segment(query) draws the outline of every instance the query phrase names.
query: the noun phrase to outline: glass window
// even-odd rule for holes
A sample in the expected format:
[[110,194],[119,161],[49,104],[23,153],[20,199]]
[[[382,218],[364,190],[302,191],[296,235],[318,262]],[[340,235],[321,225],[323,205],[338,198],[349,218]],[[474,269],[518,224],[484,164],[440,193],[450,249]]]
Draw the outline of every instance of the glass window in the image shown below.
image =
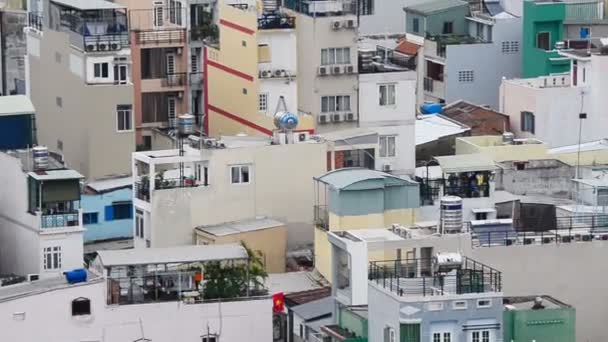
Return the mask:
[[538,34],[537,32],[536,46],[537,48],[545,50],[551,50],[550,41],[550,33],[548,32],[539,32]]
[[385,85],[380,85],[379,88],[380,98],[379,102],[380,106],[396,105],[395,104],[395,85],[393,84],[389,84]]
[[44,256],[44,269],[46,270],[61,269],[61,246],[55,246],[53,247],[48,247],[44,248],[43,252]]
[[419,33],[420,29],[419,26],[420,22],[419,24],[419,18],[413,18],[413,32],[418,33]]
[[478,331],[473,331],[471,336],[472,336],[471,340],[473,341],[471,342],[480,342],[480,332]]
[[347,47],[343,48],[329,48],[321,50],[321,64],[323,65],[346,64],[350,64],[350,48]]
[[97,78],[108,78],[109,76],[109,63],[105,62],[107,63],[94,63],[94,77]]
[[373,15],[374,13],[374,1],[376,0],[360,0],[359,3],[359,11],[360,15]]
[[250,183],[250,170],[248,165],[238,165],[236,166],[232,166],[231,169],[231,183],[234,184],[246,184]]
[[83,224],[86,225],[93,224],[97,224],[98,222],[98,213],[96,212],[90,212],[88,213],[83,213]]
[[111,205],[105,206],[105,220],[108,221],[126,219],[132,218],[132,206],[131,202],[116,202]]
[[535,117],[533,113],[526,111],[525,111],[521,113],[521,130],[525,132],[529,132],[533,134],[535,133]]
[[396,136],[380,136],[379,141],[380,139],[380,157],[395,157],[396,153],[395,140]]
[[451,333],[449,332],[444,332],[443,335],[443,342],[451,342]]
[[442,33],[445,34],[452,34],[453,32],[453,22],[444,22],[443,26],[443,30]]
[[483,332],[482,330],[482,342],[490,342],[490,332],[488,330],[484,330]]
[[433,342],[441,342],[441,333],[433,333]]
[[130,131],[133,129],[132,120],[132,105],[117,105],[117,131],[121,132],[122,131]]
[[135,233],[136,237],[143,238],[144,236],[144,220],[143,211],[139,210],[136,210],[136,214],[135,223],[136,232]]

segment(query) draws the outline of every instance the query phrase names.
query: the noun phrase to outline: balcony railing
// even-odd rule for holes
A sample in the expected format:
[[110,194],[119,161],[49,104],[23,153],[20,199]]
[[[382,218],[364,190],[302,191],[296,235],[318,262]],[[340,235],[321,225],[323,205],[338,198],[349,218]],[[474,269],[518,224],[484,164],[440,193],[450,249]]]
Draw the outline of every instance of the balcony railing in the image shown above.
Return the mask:
[[266,14],[258,18],[258,28],[263,30],[266,29],[295,29],[295,17],[288,16],[280,14],[276,14]]
[[41,214],[41,228],[45,229],[52,228],[72,227],[80,225],[79,216],[79,211],[73,211],[73,212],[54,214]]
[[134,190],[135,197],[141,200],[148,202],[150,201],[150,192],[149,187],[147,181],[143,181],[145,182],[135,182],[133,192]]
[[325,230],[329,230],[329,214],[327,205],[315,205],[314,208],[314,221],[315,225]]
[[196,187],[200,185],[192,178],[184,178],[180,180],[179,178],[164,178],[162,179],[157,179],[155,183],[155,189],[170,189],[177,188],[192,187]]
[[432,258],[381,261],[370,261],[369,280],[401,296],[428,296],[455,295],[475,293],[501,292],[501,273],[497,270],[468,258],[463,257],[462,264],[455,266],[447,272],[443,272],[434,265]]
[[161,85],[164,87],[182,87],[186,85],[188,77],[188,73],[182,72],[184,73],[178,73],[168,74],[164,76],[166,77],[162,79]]
[[126,14],[118,11],[105,11],[100,13],[97,17],[86,17],[81,13],[62,13],[60,16],[60,26],[65,30],[70,33],[70,43],[76,47],[91,52],[97,51],[104,52],[114,50],[119,50],[123,47],[129,46],[129,40]]
[[147,44],[183,44],[186,40],[186,35],[184,29],[166,29],[164,30],[142,30],[136,32],[136,41],[140,44],[144,45]]
[[203,81],[203,73],[201,72],[191,72],[189,75],[189,84],[192,86],[198,86],[202,85]]
[[217,26],[213,25],[205,25],[201,26],[195,26],[191,27],[190,32],[190,37],[192,41],[201,41],[207,38],[213,40],[217,40],[218,36],[218,30]]
[[480,185],[457,186],[445,185],[444,188],[444,195],[457,196],[463,198],[467,198],[490,197],[490,187],[488,183]]
[[42,31],[43,27],[43,19],[41,15],[37,13],[28,12],[28,27],[30,27],[39,31]]

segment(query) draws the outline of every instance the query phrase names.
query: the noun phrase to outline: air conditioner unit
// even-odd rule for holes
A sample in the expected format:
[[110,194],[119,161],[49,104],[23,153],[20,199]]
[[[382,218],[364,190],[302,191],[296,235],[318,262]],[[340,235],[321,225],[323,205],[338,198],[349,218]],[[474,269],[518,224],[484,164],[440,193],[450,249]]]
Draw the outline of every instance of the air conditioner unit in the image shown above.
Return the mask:
[[110,45],[110,50],[116,51],[121,49],[121,45],[120,44],[116,42],[112,42]]
[[39,280],[39,274],[28,274],[27,277],[27,281],[30,282]]
[[325,124],[329,122],[329,118],[327,114],[319,114],[318,117],[318,123],[321,124]]
[[390,172],[392,169],[392,165],[389,163],[384,163],[382,166],[382,171],[386,172]]
[[276,69],[275,71],[274,69],[274,75],[272,76],[277,77],[281,77],[282,75],[282,71],[284,71],[280,69]]
[[347,28],[351,29],[356,28],[357,24],[355,20],[352,19],[344,21],[344,27]]
[[260,71],[260,77],[263,78],[267,78],[271,77],[272,73],[270,70],[264,70]]
[[349,74],[351,74],[355,73],[355,69],[354,65],[347,65],[345,68],[345,72]]
[[341,113],[333,113],[335,114],[331,114],[331,121],[334,122],[341,122],[343,119],[343,117]]
[[355,121],[355,117],[354,113],[346,113],[344,117],[344,121],[351,122]]
[[342,74],[343,72],[343,67],[338,65],[336,65],[331,67],[332,73],[333,74]]
[[320,66],[322,67],[319,67],[318,71],[318,75],[326,75],[330,72],[328,72],[328,67],[324,66]]
[[108,44],[106,43],[98,43],[97,46],[97,50],[100,51],[107,51],[108,49]]
[[294,134],[293,141],[297,143],[300,142],[304,142],[310,140],[310,133],[308,132],[295,132]]
[[206,148],[213,148],[216,144],[217,140],[213,138],[205,138],[207,139],[203,139],[203,146]]
[[339,29],[342,26],[341,21],[334,20],[336,21],[332,21],[331,24],[332,28],[335,30]]
[[97,49],[97,45],[95,44],[87,44],[85,47],[86,51],[89,52],[96,51]]

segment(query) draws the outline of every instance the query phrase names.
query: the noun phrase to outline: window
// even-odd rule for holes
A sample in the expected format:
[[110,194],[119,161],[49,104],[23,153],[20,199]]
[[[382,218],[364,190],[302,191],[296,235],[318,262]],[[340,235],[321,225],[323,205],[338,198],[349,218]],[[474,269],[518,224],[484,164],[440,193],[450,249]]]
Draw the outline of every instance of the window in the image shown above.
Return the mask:
[[202,336],[202,342],[218,342],[218,336],[216,335],[204,335],[206,336]]
[[117,132],[131,131],[133,129],[132,118],[132,105],[117,105]]
[[259,44],[258,47],[258,62],[261,63],[267,63],[271,62],[271,53],[270,46],[267,44]]
[[521,131],[525,132],[529,132],[533,134],[535,133],[535,119],[534,114],[530,112],[524,111],[525,112],[521,112]]
[[433,333],[433,342],[441,342],[441,333]]
[[396,153],[395,148],[395,136],[380,136],[379,140],[380,142],[380,157],[395,157]]
[[360,0],[359,3],[359,14],[362,15],[373,15],[374,13],[374,4],[375,0]]
[[56,104],[58,107],[62,107],[62,97],[56,97]]
[[242,88],[242,93],[245,95],[247,95],[248,92],[247,88]]
[[83,213],[83,224],[86,225],[93,224],[97,224],[98,222],[98,213],[96,212],[91,212],[89,213]]
[[62,55],[58,52],[55,52],[55,57],[56,63],[59,63],[60,64],[62,59]]
[[551,50],[550,43],[550,33],[548,32],[539,32],[538,34],[537,32],[536,43],[536,47],[540,49],[547,50]]
[[455,310],[462,310],[467,308],[467,302],[465,301],[456,301],[452,302],[452,309]]
[[61,246],[55,246],[53,247],[48,247],[44,248],[43,252],[44,256],[44,269],[47,270],[61,269]]
[[114,78],[115,84],[127,84],[128,82],[128,65],[126,64],[118,64],[114,65]]
[[480,330],[478,331],[472,331],[471,334],[471,342],[490,342],[490,331],[488,330]]
[[445,34],[452,34],[453,32],[453,22],[444,22],[443,25],[443,29],[442,33]]
[[449,332],[444,332],[443,335],[443,342],[451,342],[451,333]]
[[482,330],[482,342],[490,342],[490,332],[488,330],[484,330],[483,332]]
[[405,342],[421,342],[420,325],[419,323],[416,324],[400,324],[400,329],[399,333],[400,337],[400,341]]
[[517,41],[503,41],[501,44],[501,50],[503,54],[511,54],[518,53],[519,51],[519,42]]
[[395,331],[393,328],[389,327],[385,327],[384,332],[384,342],[397,342],[396,340],[396,336]]
[[176,116],[176,98],[172,96],[167,98],[168,112],[167,111],[169,120],[170,119],[174,119]]
[[231,167],[231,183],[234,184],[248,184],[250,181],[250,173],[249,166],[247,165],[237,165]]
[[413,18],[413,32],[418,33],[420,32],[420,22],[419,18]]
[[192,49],[191,56],[191,72],[194,73],[198,72],[198,55],[196,49]]
[[142,211],[138,209],[136,210],[135,225],[135,236],[140,238],[144,238],[144,216],[143,211]]
[[346,64],[350,64],[350,50],[349,46],[344,48],[329,48],[321,50],[321,64],[323,65]]
[[247,46],[247,42],[244,40],[242,40],[242,47],[246,47]]
[[443,310],[443,303],[441,302],[431,302],[427,303],[427,310],[430,311],[439,311]]
[[321,112],[325,113],[338,112],[350,111],[351,108],[350,103],[350,95],[345,95],[343,96],[323,96],[321,100]]
[[379,102],[380,106],[384,106],[395,105],[395,84],[388,84],[384,85],[380,85],[379,87],[379,91],[380,95]]
[[472,333],[472,337],[471,341],[474,342],[480,342],[480,332],[478,331],[473,331]]
[[260,93],[259,96],[259,101],[258,105],[260,113],[261,112],[266,113],[268,109],[268,100],[269,94],[267,93]]
[[157,2],[154,2],[154,25],[155,27],[159,27],[163,26],[164,22],[164,13],[163,2],[159,1],[155,1]]
[[131,202],[114,202],[113,204],[105,207],[105,220],[108,221],[126,219],[132,219],[132,206]]
[[477,307],[480,308],[490,308],[492,305],[492,301],[489,299],[479,299],[477,302]]
[[73,299],[71,307],[72,311],[72,316],[76,316],[89,315],[91,314],[91,303],[89,299],[80,297],[82,298]]
[[487,213],[485,212],[481,213],[477,212],[479,213],[475,213],[475,220],[487,220]]
[[94,63],[94,77],[97,78],[108,78],[109,76],[109,63],[105,62],[103,63]]
[[57,143],[57,149],[59,150],[63,150],[63,144],[62,140],[59,140],[58,138]]
[[474,82],[474,71],[472,70],[464,70],[458,72],[458,81],[462,83],[470,83]]
[[170,53],[166,55],[166,74],[169,75],[175,74],[175,55],[171,53]]

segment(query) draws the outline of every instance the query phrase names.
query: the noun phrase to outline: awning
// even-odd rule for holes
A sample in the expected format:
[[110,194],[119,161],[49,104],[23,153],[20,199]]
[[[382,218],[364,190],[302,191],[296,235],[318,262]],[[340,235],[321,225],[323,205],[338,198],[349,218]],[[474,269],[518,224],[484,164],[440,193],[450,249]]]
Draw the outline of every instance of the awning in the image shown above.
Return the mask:
[[434,159],[438,162],[442,169],[443,173],[456,173],[465,172],[488,171],[494,171],[497,167],[492,159],[483,154],[463,154],[461,155],[435,157]]

